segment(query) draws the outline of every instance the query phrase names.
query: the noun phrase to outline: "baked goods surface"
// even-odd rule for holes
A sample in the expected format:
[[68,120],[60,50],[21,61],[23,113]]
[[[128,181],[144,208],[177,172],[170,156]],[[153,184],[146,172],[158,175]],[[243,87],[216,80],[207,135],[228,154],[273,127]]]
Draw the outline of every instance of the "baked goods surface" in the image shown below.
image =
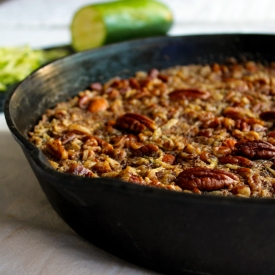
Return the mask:
[[47,111],[39,122],[29,134],[29,140],[45,153],[55,170],[84,177],[102,177],[115,178],[132,183],[182,192],[228,196],[253,197],[275,197],[275,129],[274,125],[275,117],[275,63],[265,65],[251,61],[239,63],[232,58],[226,63],[220,64],[175,66],[161,71],[153,69],[148,72],[137,72],[135,76],[128,79],[116,77],[105,83],[92,83],[88,88],[66,102],[59,103],[56,107]]

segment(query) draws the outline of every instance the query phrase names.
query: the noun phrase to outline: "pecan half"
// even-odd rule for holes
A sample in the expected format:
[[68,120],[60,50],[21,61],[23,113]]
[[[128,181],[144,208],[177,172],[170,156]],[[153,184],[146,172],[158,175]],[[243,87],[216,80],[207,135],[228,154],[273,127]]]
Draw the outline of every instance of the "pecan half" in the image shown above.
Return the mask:
[[157,127],[157,126],[154,121],[149,118],[146,116],[134,113],[126,113],[118,118],[116,122],[115,127],[119,129],[126,130],[131,131],[129,132],[139,133],[148,128],[151,130],[155,130]]
[[223,111],[223,115],[230,118],[235,119],[243,119],[249,117],[253,117],[253,113],[248,110],[241,107],[234,107],[228,106],[230,107],[226,107]]
[[176,180],[176,184],[185,190],[192,190],[196,188],[202,191],[212,191],[230,187],[230,185],[235,184],[239,179],[235,174],[225,171],[218,169],[213,169],[201,167],[194,167],[196,168],[191,168],[183,171],[179,174]]
[[223,156],[219,158],[219,162],[222,164],[231,164],[243,166],[247,167],[251,167],[253,166],[253,162],[250,160],[244,157],[240,156],[235,156],[229,155],[227,156]]
[[274,157],[275,157],[275,147],[270,143],[265,141],[259,140],[254,140],[250,141],[242,141],[238,142],[235,144],[235,148],[237,148],[237,153],[246,157],[250,159],[270,159]]
[[250,126],[245,120],[241,119],[237,119],[235,123],[235,128],[241,130],[243,132],[247,132],[249,131],[251,127]]
[[132,151],[133,156],[148,156],[155,157],[159,155],[159,147],[153,144],[147,144],[142,146],[137,149],[133,150]]
[[177,100],[189,98],[190,99],[207,99],[210,97],[210,93],[207,91],[202,90],[194,88],[188,88],[186,89],[180,89],[172,91],[169,95],[169,98],[172,100]]
[[51,155],[57,159],[62,160],[64,160],[68,158],[68,153],[65,149],[60,140],[50,140],[46,145],[46,151]]

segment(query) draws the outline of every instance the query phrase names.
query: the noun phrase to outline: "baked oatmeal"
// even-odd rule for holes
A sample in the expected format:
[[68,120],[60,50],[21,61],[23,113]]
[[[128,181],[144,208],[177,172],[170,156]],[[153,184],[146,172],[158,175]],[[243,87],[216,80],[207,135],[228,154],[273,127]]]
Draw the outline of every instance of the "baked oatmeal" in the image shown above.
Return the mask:
[[135,76],[128,79],[114,78],[105,83],[92,83],[88,88],[66,102],[59,103],[56,107],[47,111],[39,122],[29,134],[29,140],[44,152],[55,170],[84,177],[104,177],[115,178],[132,183],[182,192],[228,196],[255,197],[275,197],[275,124],[275,62],[265,65],[251,61],[239,63],[232,58],[229,63],[222,64],[177,66],[160,71],[156,69],[146,72],[137,72]]

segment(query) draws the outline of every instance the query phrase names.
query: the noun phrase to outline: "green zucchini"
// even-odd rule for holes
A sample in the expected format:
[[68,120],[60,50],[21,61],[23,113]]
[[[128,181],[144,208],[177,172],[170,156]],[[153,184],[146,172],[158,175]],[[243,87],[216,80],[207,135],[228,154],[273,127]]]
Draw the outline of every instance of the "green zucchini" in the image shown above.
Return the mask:
[[122,0],[120,1],[108,2],[89,5],[81,8],[76,12],[72,20],[71,28],[72,44],[73,48],[77,51],[80,51],[101,46],[102,45],[130,39],[146,37],[152,36],[163,35],[169,30],[173,23],[173,17],[171,11],[164,4],[151,0]]

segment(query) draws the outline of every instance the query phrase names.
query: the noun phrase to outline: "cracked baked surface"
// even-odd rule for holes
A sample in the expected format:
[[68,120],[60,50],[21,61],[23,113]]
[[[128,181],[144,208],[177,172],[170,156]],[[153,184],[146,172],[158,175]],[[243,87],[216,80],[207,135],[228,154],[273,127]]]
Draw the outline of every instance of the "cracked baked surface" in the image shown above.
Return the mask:
[[251,61],[240,63],[231,58],[228,63],[221,64],[177,66],[160,71],[153,69],[148,72],[137,72],[135,76],[128,79],[114,78],[106,83],[91,83],[90,87],[67,102],[60,103],[53,109],[47,110],[39,122],[29,134],[29,139],[45,153],[53,167],[58,171],[86,177],[110,177],[133,183],[182,192],[228,196],[255,197],[275,197],[275,178],[275,130],[274,126],[275,116],[274,96],[275,92],[275,62],[265,65]]

